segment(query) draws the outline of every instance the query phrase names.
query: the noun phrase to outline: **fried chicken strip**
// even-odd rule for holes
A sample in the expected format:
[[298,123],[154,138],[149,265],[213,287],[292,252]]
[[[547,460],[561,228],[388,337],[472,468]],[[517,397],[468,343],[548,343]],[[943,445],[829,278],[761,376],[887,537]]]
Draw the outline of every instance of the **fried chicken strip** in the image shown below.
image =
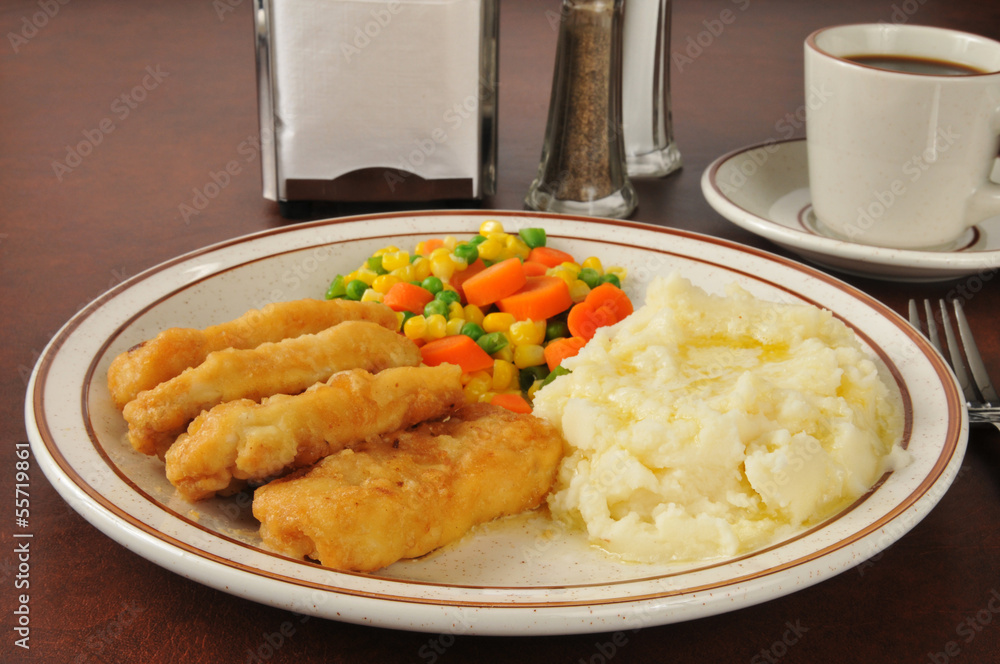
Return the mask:
[[463,402],[461,370],[458,366],[443,364],[435,367],[408,367],[388,369],[374,375],[362,370],[344,371],[298,395],[271,397],[258,404],[245,400],[222,404],[199,416],[169,450],[165,456],[167,477],[185,498],[192,501],[208,497],[228,487],[233,479],[263,480],[289,469],[305,467],[330,454],[379,435],[445,415]]
[[313,466],[256,489],[252,511],[261,524],[260,532],[266,546],[290,556],[316,558],[325,566],[343,570],[374,571],[401,559],[420,556],[462,537],[472,527],[498,517],[532,509],[539,504],[552,486],[563,451],[563,439],[548,423],[531,415],[516,414],[499,407],[478,403],[463,407],[448,420],[425,423],[412,430],[399,432],[328,457]]
[[178,434],[182,433],[190,421],[203,411],[223,402],[244,399],[255,401],[277,394],[296,394],[342,370],[360,368],[374,373],[390,367],[417,366],[422,362],[419,348],[403,335],[374,323],[362,321],[347,321],[317,333],[259,345],[252,349],[228,349],[209,353],[204,362],[149,390],[144,391],[126,405],[123,413],[128,425],[128,437],[134,448],[142,453],[163,455]]
[[258,310],[251,310],[236,319],[200,330],[188,328],[171,328],[117,356],[110,365],[107,378],[113,401],[120,410],[140,393],[176,376],[186,369],[201,364],[210,352],[231,348],[250,349],[261,344],[318,332],[348,320],[365,320],[394,330],[397,324],[396,313],[380,303],[333,300],[302,299],[294,301],[269,304]]

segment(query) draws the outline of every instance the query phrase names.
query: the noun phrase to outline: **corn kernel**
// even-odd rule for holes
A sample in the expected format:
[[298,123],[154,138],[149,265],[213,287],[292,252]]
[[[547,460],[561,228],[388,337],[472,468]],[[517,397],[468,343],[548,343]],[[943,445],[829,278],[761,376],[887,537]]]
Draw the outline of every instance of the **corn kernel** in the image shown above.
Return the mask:
[[426,256],[427,253],[426,248],[426,241],[419,241],[414,248],[414,253],[421,256]]
[[582,268],[581,265],[574,262],[562,262],[559,267],[563,268],[568,271],[574,274],[574,276],[578,276]]
[[383,275],[380,275],[374,279],[370,287],[380,294],[386,294],[391,287],[400,281],[399,277],[392,274],[387,274]]
[[551,276],[555,276],[561,279],[567,283],[567,286],[571,286],[576,279],[576,274],[562,266],[560,266],[547,271],[547,274]]
[[485,316],[481,309],[477,305],[468,304],[463,308],[464,316],[467,322],[471,322],[481,326],[485,317]]
[[592,256],[585,259],[581,264],[581,268],[589,268],[594,270],[600,275],[604,275],[604,270],[600,259],[594,256]]
[[408,319],[403,326],[403,330],[404,336],[414,341],[423,339],[426,333],[427,327],[426,319],[421,315],[417,315]]
[[443,239],[443,245],[449,252],[453,251],[455,247],[458,243],[458,239],[453,236],[449,235]]
[[498,220],[484,220],[479,227],[479,234],[486,236],[491,233],[503,232],[504,231],[502,223]]
[[449,257],[453,264],[456,272],[460,272],[468,268],[468,263],[466,259],[450,254]]
[[377,291],[373,288],[368,288],[364,292],[360,301],[365,302],[382,302],[383,294]]
[[496,394],[497,393],[491,390],[488,390],[479,397],[478,401],[482,403],[489,403]]
[[430,259],[431,274],[439,278],[443,281],[449,280],[456,270],[456,265],[446,253],[444,256],[434,257]]
[[394,270],[410,265],[410,256],[407,251],[398,251],[384,253],[382,257],[382,265],[384,269],[390,272]]
[[479,257],[485,260],[496,261],[504,247],[502,243],[491,238],[479,244],[478,249]]
[[613,274],[619,278],[620,282],[624,283],[625,279],[627,275],[627,269],[623,267],[619,266],[609,266],[605,271],[606,274]]
[[448,305],[449,310],[448,316],[449,320],[461,320],[464,324],[464,308],[460,302],[453,302]]
[[547,325],[545,320],[537,321],[530,320],[517,321],[511,325],[509,330],[511,342],[516,346],[537,344],[540,345],[544,343]]
[[442,314],[434,314],[426,318],[426,329],[424,335],[424,340],[431,341],[446,336],[447,320]]
[[396,312],[396,318],[397,322],[396,326],[395,331],[400,332],[402,329],[403,322],[405,317],[403,312]]
[[375,278],[379,276],[377,272],[366,267],[367,268],[362,268],[356,271],[356,278],[370,286],[374,283]]
[[445,257],[449,256],[451,252],[447,248],[443,247],[438,247],[429,254],[428,258],[432,260],[436,258]]
[[514,255],[526,260],[530,253],[531,249],[518,235],[509,235],[506,241],[506,246]]
[[542,380],[535,380],[532,384],[527,391],[528,400],[532,400],[537,392],[542,386]]
[[431,267],[430,260],[427,258],[422,256],[411,263],[411,267],[413,270],[413,280],[417,280],[422,281],[431,275]]
[[591,289],[585,282],[579,279],[575,279],[572,283],[569,284],[570,295],[573,302],[576,303],[583,301],[587,296]]
[[412,281],[416,279],[415,271],[412,265],[408,264],[406,266],[395,269],[390,272],[391,275],[396,277],[400,281]]
[[399,247],[395,247],[391,244],[387,247],[383,247],[371,255],[374,256],[384,256],[395,251],[399,251]]
[[473,374],[463,389],[467,402],[477,402],[492,386],[492,378],[489,373],[482,371]]
[[515,377],[515,367],[512,363],[502,360],[494,360],[492,376],[492,389],[498,392],[508,390]]
[[485,316],[482,323],[482,327],[487,333],[494,332],[505,332],[509,330],[511,326],[516,320],[512,314],[500,312],[493,312]]
[[529,344],[527,345],[519,345],[514,347],[514,365],[519,369],[545,364],[544,349],[542,345],[538,344]]
[[449,318],[446,325],[446,336],[454,336],[461,333],[461,328],[465,325],[466,321],[462,318]]
[[503,348],[499,351],[492,354],[492,357],[496,360],[503,360],[508,362],[513,363],[514,359],[514,353],[512,345],[509,344]]

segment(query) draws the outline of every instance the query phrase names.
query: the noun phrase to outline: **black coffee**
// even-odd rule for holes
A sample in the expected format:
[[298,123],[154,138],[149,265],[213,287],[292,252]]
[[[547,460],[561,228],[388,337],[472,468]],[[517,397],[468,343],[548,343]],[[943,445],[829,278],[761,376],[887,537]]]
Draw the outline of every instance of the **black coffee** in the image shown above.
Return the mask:
[[897,55],[858,55],[846,56],[844,59],[864,65],[892,71],[930,75],[945,75],[952,76],[961,75],[982,74],[987,72],[967,65],[943,60]]

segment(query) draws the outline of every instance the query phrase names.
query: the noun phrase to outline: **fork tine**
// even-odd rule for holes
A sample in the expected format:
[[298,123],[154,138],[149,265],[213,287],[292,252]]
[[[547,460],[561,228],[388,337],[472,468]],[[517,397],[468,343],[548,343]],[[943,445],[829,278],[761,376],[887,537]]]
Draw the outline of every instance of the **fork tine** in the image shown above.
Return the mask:
[[944,356],[944,352],[938,332],[933,311],[929,300],[925,300],[924,303],[925,315],[928,337],[934,347]]
[[978,396],[973,388],[968,375],[959,345],[953,332],[950,318],[945,300],[941,299],[939,303],[946,342],[952,367],[966,400],[970,402],[978,401]]
[[976,384],[984,400],[992,404],[1000,403],[1000,397],[991,382],[986,368],[976,344],[966,317],[964,313],[964,309],[960,301],[956,299],[953,303],[956,320],[970,369]]

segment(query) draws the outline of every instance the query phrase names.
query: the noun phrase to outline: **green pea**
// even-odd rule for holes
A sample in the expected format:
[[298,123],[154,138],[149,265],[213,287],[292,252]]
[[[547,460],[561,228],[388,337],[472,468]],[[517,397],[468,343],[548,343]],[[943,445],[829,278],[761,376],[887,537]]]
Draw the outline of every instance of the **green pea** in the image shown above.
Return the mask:
[[545,230],[541,228],[526,228],[519,231],[519,235],[521,238],[529,248],[543,247],[546,245],[547,239]]
[[557,318],[555,319],[549,319],[546,328],[546,340],[550,341],[554,339],[570,336],[566,320]]
[[355,279],[348,283],[345,288],[345,295],[347,299],[358,301],[361,299],[368,287],[368,284],[361,280]]
[[602,277],[597,271],[592,268],[582,268],[578,274],[578,278],[586,283],[591,289],[595,288],[602,283]]
[[508,345],[508,341],[505,335],[500,332],[494,332],[485,334],[476,341],[486,353],[491,355],[503,349]]
[[346,294],[346,287],[344,275],[337,275],[333,280],[325,294],[325,299],[329,300],[343,298]]
[[457,291],[449,290],[441,290],[435,294],[435,299],[443,302],[447,305],[460,301],[460,296]]
[[402,324],[406,325],[405,324],[407,320],[417,315],[416,313],[405,309],[402,313]]
[[419,284],[424,288],[435,295],[443,289],[443,283],[441,279],[433,275],[426,278]]
[[536,366],[528,367],[519,370],[518,379],[519,377],[519,389],[526,392],[533,385],[536,380],[544,380],[547,376],[549,372],[545,364]]
[[469,243],[474,245],[474,246],[478,247],[478,245],[486,241],[488,239],[482,235],[477,235],[470,239]]
[[453,252],[456,258],[465,260],[467,264],[472,264],[478,259],[479,255],[477,245],[466,242],[457,244]]
[[601,283],[610,283],[616,287],[621,288],[621,284],[619,278],[615,274],[607,273],[601,277]]
[[440,314],[447,317],[449,310],[448,304],[442,300],[434,299],[427,303],[422,314],[426,317],[437,314]]
[[466,322],[460,329],[460,334],[470,337],[475,341],[478,341],[485,333],[482,327],[473,322]]

